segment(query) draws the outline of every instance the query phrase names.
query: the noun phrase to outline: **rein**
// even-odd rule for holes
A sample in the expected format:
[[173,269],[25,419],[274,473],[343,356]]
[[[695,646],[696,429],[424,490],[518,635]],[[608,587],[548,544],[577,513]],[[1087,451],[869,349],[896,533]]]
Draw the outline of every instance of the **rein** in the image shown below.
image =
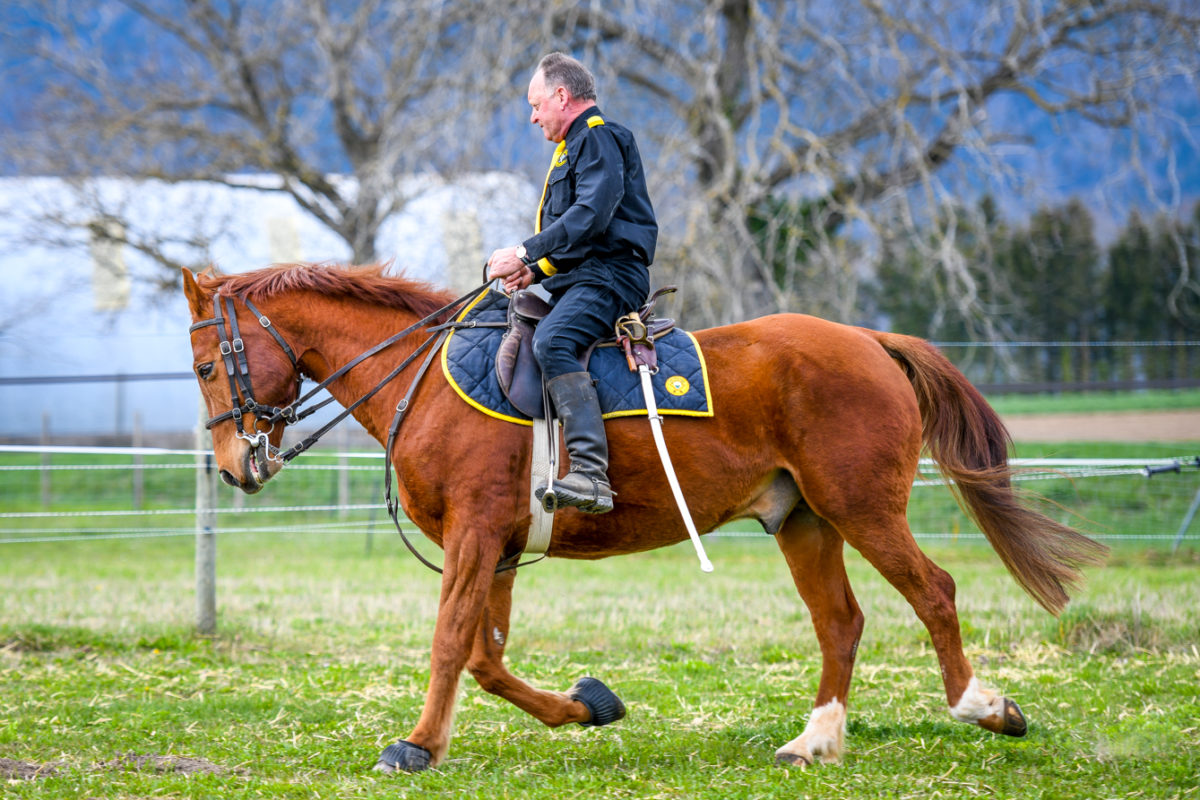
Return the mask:
[[[431,313],[407,328],[368,349],[334,372],[306,393],[301,394],[302,370],[294,351],[265,315],[260,312],[247,297],[222,296],[219,292],[214,296],[214,317],[190,325],[189,334],[207,326],[216,326],[222,358],[229,380],[231,397],[235,404],[240,395],[242,402],[225,412],[213,416],[204,424],[207,429],[232,418],[237,426],[236,436],[264,450],[268,459],[286,464],[313,446],[322,437],[393,380],[420,356],[425,355],[394,415],[385,445],[385,499],[389,514],[406,547],[423,565],[440,574],[444,571],[424,557],[409,540],[398,519],[400,507],[391,492],[391,449],[418,387],[438,351],[453,329],[477,326],[475,322],[460,323],[453,320],[425,329],[430,335],[405,359],[378,383],[314,433],[284,452],[269,444],[268,438],[276,423],[294,424],[319,410],[335,399],[331,396],[308,408],[301,406],[353,368],[445,314],[457,311],[485,292],[492,285],[489,281]],[[263,405],[254,400],[248,361],[238,326],[235,305],[235,299],[240,299],[282,348],[297,374],[296,398],[283,407]],[[545,556],[526,562],[519,562],[520,552],[500,561],[495,571],[499,573],[541,560]],[[252,434],[246,432],[243,420],[248,413],[254,417]],[[261,421],[270,424],[265,432],[258,427]]]

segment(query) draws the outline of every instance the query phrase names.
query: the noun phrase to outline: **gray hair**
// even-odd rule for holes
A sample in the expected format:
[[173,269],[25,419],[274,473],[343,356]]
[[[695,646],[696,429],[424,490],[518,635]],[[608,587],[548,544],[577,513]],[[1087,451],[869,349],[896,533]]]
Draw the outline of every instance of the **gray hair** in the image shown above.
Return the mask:
[[572,97],[582,100],[596,100],[595,80],[591,72],[579,61],[561,52],[554,52],[542,57],[537,69],[542,75],[547,87],[552,89],[560,85],[564,87]]

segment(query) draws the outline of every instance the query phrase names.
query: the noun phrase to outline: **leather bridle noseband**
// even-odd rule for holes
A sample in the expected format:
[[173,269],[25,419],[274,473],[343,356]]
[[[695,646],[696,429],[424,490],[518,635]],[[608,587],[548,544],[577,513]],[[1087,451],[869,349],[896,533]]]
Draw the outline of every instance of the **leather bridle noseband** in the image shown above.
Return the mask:
[[[254,398],[249,366],[239,328],[235,308],[235,298],[218,294],[213,297],[214,317],[189,326],[189,334],[207,326],[216,326],[219,339],[219,348],[229,382],[232,406],[230,410],[213,416],[204,424],[207,430],[228,419],[234,419],[237,429],[236,436],[266,450],[269,458],[275,457],[267,438],[277,422],[282,419],[287,423],[296,423],[295,400],[282,408],[260,404]],[[302,370],[294,351],[265,315],[260,312],[248,298],[241,298],[246,307],[256,316],[261,326],[271,334],[287,356],[296,374],[295,396],[299,397],[303,379]],[[246,433],[244,420],[247,414],[254,416],[253,435]],[[258,426],[264,419],[270,426],[267,431],[261,431]],[[237,404],[240,395],[242,402]]]
[[[453,314],[490,288],[487,282],[357,356],[306,393],[300,393],[303,378],[301,366],[295,352],[267,318],[244,296],[224,296],[218,292],[213,295],[214,317],[190,325],[189,333],[210,326],[216,326],[221,355],[229,380],[232,406],[230,410],[213,416],[205,423],[207,429],[232,418],[237,426],[237,436],[264,450],[268,459],[285,464],[311,447],[325,434],[388,384],[421,355],[425,357],[396,408],[385,445],[385,495],[387,508],[404,543],[421,563],[438,573],[444,571],[426,559],[408,539],[398,519],[399,505],[391,494],[391,450],[400,426],[409,409],[419,383],[451,330],[461,327],[481,327],[487,323],[449,321],[425,328],[430,335],[412,353],[372,388],[314,433],[282,453],[270,444],[268,438],[276,423],[295,424],[334,400],[332,395],[308,408],[301,408],[306,402],[357,365],[446,314]],[[241,300],[284,351],[296,372],[296,398],[283,407],[264,405],[254,399],[249,366],[237,321],[235,302]],[[497,573],[517,568],[533,561],[519,563],[520,552],[499,562]],[[246,415],[253,415],[253,433],[247,433],[244,422]],[[258,426],[264,422],[270,426],[262,432]]]

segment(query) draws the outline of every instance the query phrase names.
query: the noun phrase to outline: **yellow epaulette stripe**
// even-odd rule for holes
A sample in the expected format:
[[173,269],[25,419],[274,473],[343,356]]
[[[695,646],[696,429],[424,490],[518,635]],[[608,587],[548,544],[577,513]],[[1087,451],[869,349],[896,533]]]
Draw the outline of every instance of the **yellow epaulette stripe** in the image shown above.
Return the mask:
[[588,127],[595,127],[604,125],[605,121],[600,116],[596,115],[587,119],[587,123]]

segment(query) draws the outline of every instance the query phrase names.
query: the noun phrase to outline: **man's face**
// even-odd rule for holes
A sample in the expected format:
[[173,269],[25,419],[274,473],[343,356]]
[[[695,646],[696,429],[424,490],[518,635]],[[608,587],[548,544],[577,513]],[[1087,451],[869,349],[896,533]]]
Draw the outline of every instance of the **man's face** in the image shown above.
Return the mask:
[[540,126],[546,139],[558,143],[564,139],[569,125],[566,112],[568,98],[565,90],[562,86],[551,89],[547,87],[540,70],[533,76],[528,89],[527,99],[531,107],[530,123]]

